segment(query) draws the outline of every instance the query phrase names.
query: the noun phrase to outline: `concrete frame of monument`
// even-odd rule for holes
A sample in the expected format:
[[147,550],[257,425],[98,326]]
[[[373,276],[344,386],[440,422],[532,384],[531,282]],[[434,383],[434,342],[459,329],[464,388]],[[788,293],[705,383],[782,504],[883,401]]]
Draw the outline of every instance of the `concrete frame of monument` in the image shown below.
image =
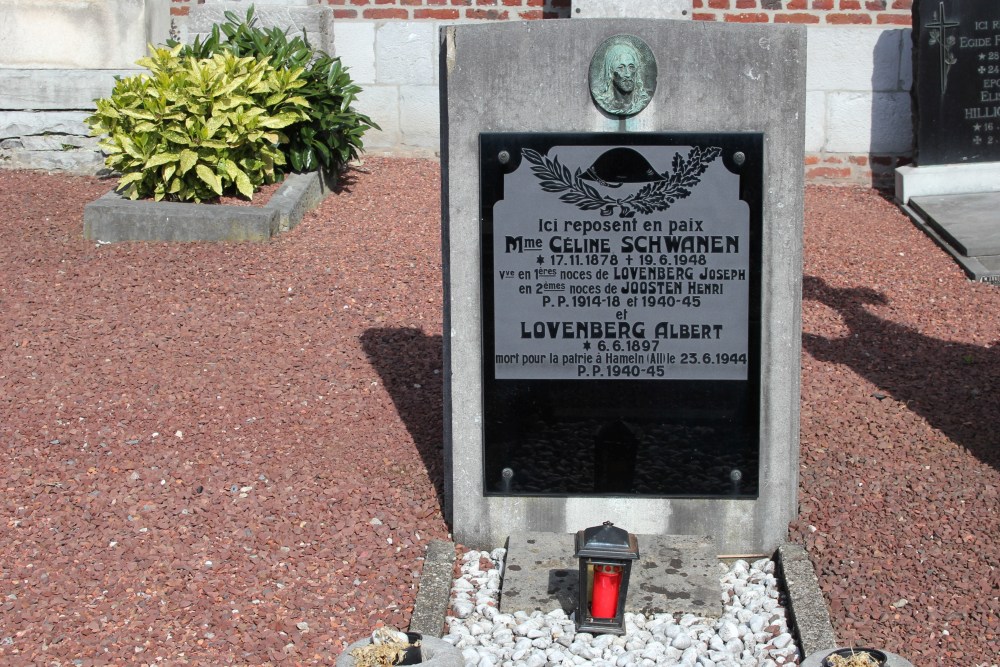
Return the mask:
[[[446,289],[444,321],[445,431],[445,510],[457,540],[476,548],[495,549],[515,531],[572,533],[601,517],[629,526],[637,534],[711,535],[720,553],[765,553],[786,541],[788,522],[795,516],[798,481],[798,430],[801,279],[802,157],[805,135],[806,30],[802,27],[681,21],[643,21],[607,19],[599,21],[508,22],[503,24],[460,24],[441,27],[440,36],[443,237],[442,252]],[[630,495],[626,493],[514,496],[493,492],[486,478],[483,421],[484,364],[483,339],[491,314],[483,309],[482,181],[471,177],[488,163],[479,150],[483,133],[545,133],[556,131],[588,133],[750,133],[766,137],[758,166],[766,176],[760,194],[761,214],[760,353],[759,460],[760,488],[757,498],[736,498]],[[647,112],[628,118],[602,110],[593,98],[603,77],[604,43],[614,35],[636,35],[650,46],[661,69]],[[745,76],[747,66],[769,74],[754,81]],[[560,63],[559,69],[538,66],[538,62]],[[511,58],[510,53],[531,53],[532,58]],[[605,187],[582,179],[588,187]]]
[[589,71],[589,84],[594,103],[610,115],[623,118],[636,115],[648,105],[656,89],[657,67],[654,55],[648,45],[637,36],[621,34],[609,37],[596,50],[591,61]]

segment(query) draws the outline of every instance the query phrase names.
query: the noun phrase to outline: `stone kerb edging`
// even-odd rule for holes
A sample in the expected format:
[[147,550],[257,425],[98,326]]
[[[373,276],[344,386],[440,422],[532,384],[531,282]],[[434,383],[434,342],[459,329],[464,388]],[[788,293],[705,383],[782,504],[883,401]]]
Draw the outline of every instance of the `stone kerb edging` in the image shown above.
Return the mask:
[[278,233],[292,229],[301,221],[305,212],[317,206],[329,193],[336,179],[317,171],[303,174],[290,174],[264,207],[253,207],[169,202],[131,201],[112,191],[84,207],[83,234],[85,239],[105,243],[132,241],[265,241]]
[[837,641],[820,587],[811,562],[804,548],[800,544],[786,543],[779,547],[774,557],[779,567],[778,575],[788,595],[788,606],[791,617],[791,625],[795,630],[799,641],[801,654],[806,657],[824,650],[831,650],[837,647]]
[[440,638],[445,628],[445,620],[449,604],[455,558],[455,543],[450,541],[434,540],[429,543],[424,560],[415,603],[408,631],[420,633],[425,637]]
[[[788,597],[788,608],[791,616],[790,623],[799,642],[800,655],[807,658],[812,654],[824,655],[838,645],[823,596],[811,562],[804,548],[794,542],[780,545],[772,557],[778,565],[776,574]],[[423,632],[424,637],[439,637],[444,626],[451,592],[451,575],[455,557],[455,543],[442,541],[431,543],[425,556],[424,573],[418,583],[418,591],[409,630]]]

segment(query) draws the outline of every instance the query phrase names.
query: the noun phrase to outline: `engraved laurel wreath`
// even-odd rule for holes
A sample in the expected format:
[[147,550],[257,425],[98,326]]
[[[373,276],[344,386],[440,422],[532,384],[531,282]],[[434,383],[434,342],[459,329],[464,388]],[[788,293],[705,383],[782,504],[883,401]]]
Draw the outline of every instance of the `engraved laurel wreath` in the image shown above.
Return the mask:
[[600,210],[601,216],[610,216],[616,207],[620,208],[619,217],[632,217],[636,211],[644,214],[667,209],[676,201],[688,197],[708,167],[721,153],[721,147],[692,147],[686,158],[677,153],[673,158],[671,171],[662,172],[658,179],[648,183],[637,192],[624,198],[614,198],[603,195],[583,178],[583,171],[578,167],[574,174],[556,158],[551,159],[532,149],[522,148],[522,154],[532,165],[531,170],[540,181],[541,189],[546,192],[564,192],[558,199],[575,205],[582,210]]

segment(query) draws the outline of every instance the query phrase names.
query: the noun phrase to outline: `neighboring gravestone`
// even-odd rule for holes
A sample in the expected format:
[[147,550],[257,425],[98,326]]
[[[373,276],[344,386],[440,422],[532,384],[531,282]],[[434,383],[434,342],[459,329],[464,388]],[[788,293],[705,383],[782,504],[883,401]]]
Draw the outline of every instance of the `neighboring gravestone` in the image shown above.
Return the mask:
[[1000,161],[1000,4],[995,0],[919,0],[914,3],[913,54],[914,69],[913,104],[917,131],[916,162],[921,166],[940,164]]
[[511,533],[529,531],[568,533],[609,520],[633,533],[708,535],[727,553],[769,552],[785,540],[788,522],[795,516],[797,487],[805,30],[787,27],[612,19],[534,24],[464,25],[443,28],[441,48],[445,305],[447,499],[457,541],[482,548],[499,546]]
[[1000,210],[1000,4],[994,0],[917,0],[913,5],[913,58],[914,80],[912,92],[916,138],[915,165],[896,169],[896,198],[918,226],[948,251],[971,277],[980,281],[1000,282],[1000,222],[995,211]]
[[679,19],[690,18],[692,9],[692,0],[658,0],[654,3],[647,0],[573,0],[571,18],[622,18],[645,19]]

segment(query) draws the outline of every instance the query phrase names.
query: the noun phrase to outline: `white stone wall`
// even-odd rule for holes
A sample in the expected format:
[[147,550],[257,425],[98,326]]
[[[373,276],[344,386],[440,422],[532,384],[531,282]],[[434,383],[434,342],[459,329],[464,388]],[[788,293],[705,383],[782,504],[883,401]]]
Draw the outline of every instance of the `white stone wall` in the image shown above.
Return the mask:
[[164,41],[169,29],[169,0],[0,0],[0,167],[94,173],[103,168],[103,158],[96,150],[97,139],[89,136],[84,120],[94,108],[94,99],[109,95],[116,77],[137,73],[135,61],[146,53],[146,43]]
[[353,78],[363,89],[356,107],[371,117],[382,129],[365,135],[366,150],[370,152],[428,156],[439,154],[438,34],[441,23],[433,21],[388,22],[340,21],[333,24],[333,50],[350,72]]
[[128,68],[145,53],[147,33],[156,29],[152,22],[153,14],[166,16],[168,4],[162,0],[0,0],[0,66],[7,68],[46,69],[115,69]]
[[[867,156],[907,156],[912,151],[910,30],[897,27],[847,26],[809,26],[808,39],[806,153],[831,161],[867,165]],[[308,0],[272,0],[258,3],[258,13],[278,16],[285,11],[296,26],[308,26],[311,41],[341,58],[363,90],[356,107],[371,116],[382,128],[366,135],[365,144],[369,153],[429,156],[439,155],[439,81],[438,60],[440,21],[378,21],[333,19],[330,8]],[[119,55],[110,60],[88,56],[73,69],[55,67],[61,52],[54,44],[49,65],[28,65],[22,56],[0,46],[0,166],[74,169],[75,157],[85,158],[77,138],[61,142],[67,155],[57,156],[36,149],[40,141],[24,138],[43,135],[46,131],[69,137],[78,136],[65,130],[68,117],[80,128],[94,98],[109,94],[114,76],[132,65]],[[143,38],[166,39],[164,25],[170,26],[169,1],[155,0],[0,0],[0,33],[11,30],[13,14],[22,23],[44,6],[52,17],[60,5],[112,5],[144,13],[132,31],[143,30]],[[242,13],[248,2],[211,0],[205,5],[192,5],[190,17],[174,17],[172,31],[184,40],[205,31],[205,20],[227,8]],[[109,40],[108,30],[119,30],[118,24],[108,24],[104,32],[88,32],[88,22],[72,39]],[[95,160],[81,159],[77,170],[92,170]],[[119,47],[133,50],[138,41],[132,36]],[[64,25],[64,19],[38,20],[51,26]],[[26,129],[27,116],[32,116],[31,134],[15,134]],[[838,178],[847,168],[834,171]],[[56,129],[45,130],[47,121]]]
[[808,34],[806,152],[817,153],[893,155],[909,153],[912,149],[912,135],[910,91],[912,78],[910,29],[859,27],[809,27]]
[[[806,152],[849,155],[905,155],[912,151],[910,31],[906,28],[838,27],[809,27],[808,32]],[[439,23],[426,21],[412,22],[339,21],[334,23],[334,50],[364,89],[358,106],[380,124],[383,130],[368,135],[369,150],[424,154],[438,150],[438,83],[437,60]]]

